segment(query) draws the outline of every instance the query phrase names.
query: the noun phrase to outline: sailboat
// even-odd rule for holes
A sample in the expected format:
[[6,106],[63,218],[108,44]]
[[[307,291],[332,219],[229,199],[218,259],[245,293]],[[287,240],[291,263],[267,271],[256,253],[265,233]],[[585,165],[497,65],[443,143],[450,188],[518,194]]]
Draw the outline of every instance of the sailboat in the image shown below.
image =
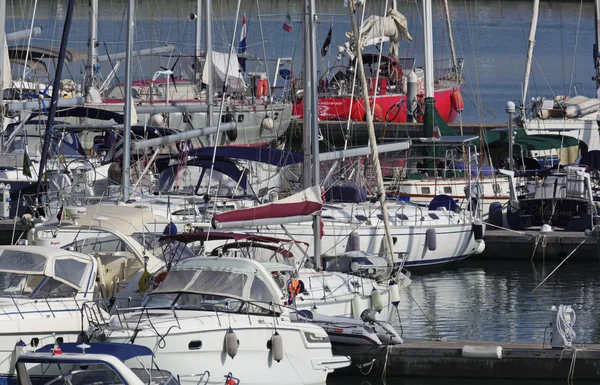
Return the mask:
[[[572,97],[560,96],[550,99],[539,97],[535,98],[529,107],[527,98],[529,89],[529,83],[538,18],[539,8],[539,0],[534,0],[533,5],[524,83],[522,98],[522,105],[518,115],[515,119],[516,126],[523,128],[528,135],[560,135],[573,137],[580,142],[580,148],[582,152],[600,150],[600,136],[598,130],[600,119],[600,102],[598,90],[600,90],[600,62],[598,54],[600,50],[600,35],[597,24],[596,27],[595,42],[593,46],[593,56],[595,72],[594,80],[596,84],[594,96],[577,95]],[[596,24],[598,23],[597,17],[600,13],[600,2],[596,0],[595,4]]]
[[[349,118],[354,121],[367,122],[365,105],[355,90],[363,87],[356,83],[357,56],[361,55],[362,66],[367,78],[367,89],[374,119],[378,121],[398,123],[423,120],[425,72],[423,68],[416,67],[414,58],[398,58],[397,45],[401,40],[412,41],[408,28],[406,16],[391,7],[383,17],[372,15],[364,21],[360,28],[360,36],[354,32],[346,32],[348,40],[338,47],[337,61],[323,73],[319,80],[318,104],[319,112],[318,116],[320,121],[345,121]],[[443,68],[438,72],[440,76],[435,80],[435,105],[444,121],[453,122],[461,108],[460,86],[462,60],[457,60],[454,68]],[[294,115],[303,116],[304,90],[300,89],[296,92],[297,99],[294,105]],[[361,52],[363,48],[374,47],[380,50],[384,42],[389,42],[389,54]],[[346,55],[349,59],[347,65],[340,65],[341,61]],[[360,45],[361,53],[356,50],[356,43]]]

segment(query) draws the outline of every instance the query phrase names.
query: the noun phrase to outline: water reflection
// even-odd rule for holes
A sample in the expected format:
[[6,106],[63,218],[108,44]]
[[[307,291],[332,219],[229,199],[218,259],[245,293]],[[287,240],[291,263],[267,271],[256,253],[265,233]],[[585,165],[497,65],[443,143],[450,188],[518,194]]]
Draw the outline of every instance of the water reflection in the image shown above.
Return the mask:
[[[557,314],[551,311],[552,305],[569,304],[575,309],[577,317],[575,328],[577,335],[576,341],[580,343],[596,343],[599,335],[599,321],[594,299],[600,294],[600,289],[596,283],[600,267],[600,263],[590,262],[567,262],[543,285],[532,294],[533,289],[557,266],[556,262],[549,263],[522,261],[482,261],[470,260],[439,270],[413,271],[413,281],[409,289],[414,301],[407,294],[399,308],[405,338],[433,338],[438,337],[455,340],[468,340],[534,342],[543,342],[545,329]],[[394,321],[397,326],[399,322],[396,317]]]

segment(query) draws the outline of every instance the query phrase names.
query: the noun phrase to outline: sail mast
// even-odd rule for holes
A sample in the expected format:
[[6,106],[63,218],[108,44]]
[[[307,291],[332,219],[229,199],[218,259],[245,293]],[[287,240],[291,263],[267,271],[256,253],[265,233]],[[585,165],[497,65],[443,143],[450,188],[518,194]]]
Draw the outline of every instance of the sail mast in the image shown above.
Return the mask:
[[[304,47],[303,51],[304,55],[303,81],[304,91],[304,118],[303,126],[304,128],[303,143],[304,151],[303,180],[304,188],[320,185],[319,166],[319,140],[318,111],[317,107],[318,101],[316,83],[316,69],[317,65],[316,40],[316,7],[315,0],[305,0],[304,6],[303,17]],[[314,257],[315,269],[321,270],[321,219],[320,215],[313,215],[313,237]]]
[[85,81],[85,97],[89,99],[89,91],[95,84],[95,79],[98,62],[98,54],[97,49],[98,45],[97,41],[98,25],[98,0],[90,0],[89,11],[89,23],[88,52],[87,75]]
[[48,157],[50,143],[53,133],[56,112],[58,105],[60,86],[65,59],[71,24],[75,0],[69,0],[67,6],[58,58],[57,57],[55,76],[53,82],[53,86],[46,128],[44,137],[43,148],[40,161],[36,189],[36,201],[41,204],[41,185]]
[[533,0],[533,11],[531,23],[529,36],[528,51],[526,61],[525,74],[523,91],[522,100],[522,108],[525,108],[529,82],[530,73],[531,71],[533,50],[534,48],[538,17],[539,9],[539,0]]
[[6,41],[5,26],[6,4],[6,0],[0,0],[0,138],[2,137],[1,133],[3,133],[5,128],[4,125],[4,110],[3,93],[4,89],[7,85],[4,84],[6,70],[5,66],[7,61],[5,57],[6,53]]
[[596,90],[600,89],[600,57],[599,53],[600,49],[600,0],[595,0],[595,33],[596,31],[594,50],[594,57],[595,69],[596,73],[595,76],[596,86]]
[[379,160],[379,154],[373,121],[373,117],[367,92],[368,88],[362,57],[362,50],[359,30],[355,18],[355,7],[354,0],[349,0],[350,13],[353,31],[357,65],[359,72],[365,109],[369,135],[369,145],[371,149],[372,160],[376,173],[377,189],[379,193],[378,199],[380,203],[385,231],[385,238],[386,252],[389,253],[389,262],[394,263],[393,248],[393,243],[392,239],[388,213],[385,201],[386,199],[385,187],[383,181],[383,177]]
[[122,193],[123,201],[128,202],[130,195],[130,171],[131,149],[131,142],[132,90],[132,60],[134,29],[134,22],[135,0],[128,0],[127,13],[126,54],[125,65],[125,83],[124,96],[125,100],[124,115],[124,125],[123,134],[124,138],[123,147],[122,176]]

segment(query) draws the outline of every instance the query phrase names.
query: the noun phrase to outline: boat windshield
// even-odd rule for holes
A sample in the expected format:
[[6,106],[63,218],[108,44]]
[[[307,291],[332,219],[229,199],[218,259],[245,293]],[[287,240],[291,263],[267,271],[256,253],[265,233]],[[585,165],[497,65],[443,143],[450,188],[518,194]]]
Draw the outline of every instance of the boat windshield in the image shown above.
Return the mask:
[[[19,376],[19,383],[29,385],[33,384],[38,385],[87,385],[91,384],[98,385],[126,385],[129,383],[123,379],[124,375],[120,375],[107,365],[103,364],[93,364],[85,363],[86,365],[66,363],[59,363],[44,364],[44,373],[61,373],[61,375],[36,377],[33,381],[29,376],[24,363],[19,362],[17,365]],[[130,370],[145,384],[162,385],[178,385],[177,380],[167,371],[155,369],[134,368]]]
[[[23,296],[34,298],[71,296],[79,291],[83,286],[89,270],[89,263],[66,256],[55,257],[49,261],[44,255],[18,250],[2,249],[0,253],[0,295]],[[47,264],[51,265],[51,269],[47,269]]]
[[[206,310],[216,311],[270,314],[274,311],[273,304],[279,303],[279,299],[275,296],[265,281],[269,277],[263,277],[260,271],[253,265],[242,259],[215,259],[204,257],[182,262],[178,268],[170,271],[157,289],[146,298],[143,306],[152,307],[175,307],[181,309]],[[279,313],[280,309],[274,310]]]
[[155,191],[162,193],[189,195],[206,195],[210,184],[210,196],[240,196],[245,194],[240,182],[234,179],[227,174],[214,169],[211,176],[210,169],[205,168],[193,165],[189,165],[177,168],[170,167],[162,171]]

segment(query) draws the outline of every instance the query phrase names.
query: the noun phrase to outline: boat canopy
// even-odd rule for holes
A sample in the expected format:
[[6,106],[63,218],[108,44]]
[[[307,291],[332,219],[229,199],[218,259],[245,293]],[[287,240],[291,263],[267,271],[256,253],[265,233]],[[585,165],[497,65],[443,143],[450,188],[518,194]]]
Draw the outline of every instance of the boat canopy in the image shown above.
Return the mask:
[[273,165],[279,167],[283,167],[295,164],[302,163],[304,159],[302,154],[292,152],[273,148],[245,147],[231,146],[217,147],[216,153],[214,148],[210,147],[192,149],[188,151],[187,156],[206,156],[212,158],[214,152],[216,157],[221,157],[259,162]]
[[[142,208],[115,204],[99,204],[101,205],[82,206],[86,211],[86,215],[82,216],[77,219],[77,225],[87,227],[100,227],[116,231],[128,236],[136,232],[142,232],[145,228],[145,224],[154,222],[163,223],[168,223],[167,219]],[[46,228],[56,228],[58,221],[57,217],[51,216],[49,220],[39,229]],[[62,221],[61,228],[75,224],[73,219],[67,218]]]
[[287,223],[302,222],[312,219],[313,215],[321,210],[323,203],[320,186],[312,186],[307,189],[275,202],[244,209],[234,210],[222,213],[215,214],[212,220],[212,224],[215,229],[226,228],[240,228],[253,227],[271,224],[271,225]]
[[[4,290],[5,292],[34,294],[46,281],[30,276],[47,277],[60,282],[78,291],[89,291],[93,283],[92,271],[95,262],[91,256],[62,249],[37,246],[3,246],[0,250],[0,273],[15,274],[18,281]],[[64,291],[55,286],[52,290],[44,294],[58,294]]]
[[[224,89],[224,84],[229,92],[243,92],[246,86],[239,63],[237,59],[237,54],[233,52],[231,54],[216,52],[212,52],[213,72],[212,86],[214,90]],[[205,64],[202,78],[203,82],[207,84],[208,74],[208,68]]]
[[268,243],[282,243],[291,242],[290,240],[286,239],[265,236],[258,234],[230,233],[232,232],[191,232],[189,233],[183,233],[171,235],[166,235],[161,237],[160,240],[173,240],[185,243],[198,242],[203,242],[225,240],[246,241]]
[[281,304],[281,292],[266,269],[260,263],[250,259],[222,257],[198,257],[183,261],[169,271],[165,279],[150,296],[166,293],[178,293],[201,294],[194,298],[187,296],[175,300],[177,305],[181,308],[188,306],[207,304],[213,304],[219,298],[226,298],[237,299],[242,301],[257,302],[261,304]]

